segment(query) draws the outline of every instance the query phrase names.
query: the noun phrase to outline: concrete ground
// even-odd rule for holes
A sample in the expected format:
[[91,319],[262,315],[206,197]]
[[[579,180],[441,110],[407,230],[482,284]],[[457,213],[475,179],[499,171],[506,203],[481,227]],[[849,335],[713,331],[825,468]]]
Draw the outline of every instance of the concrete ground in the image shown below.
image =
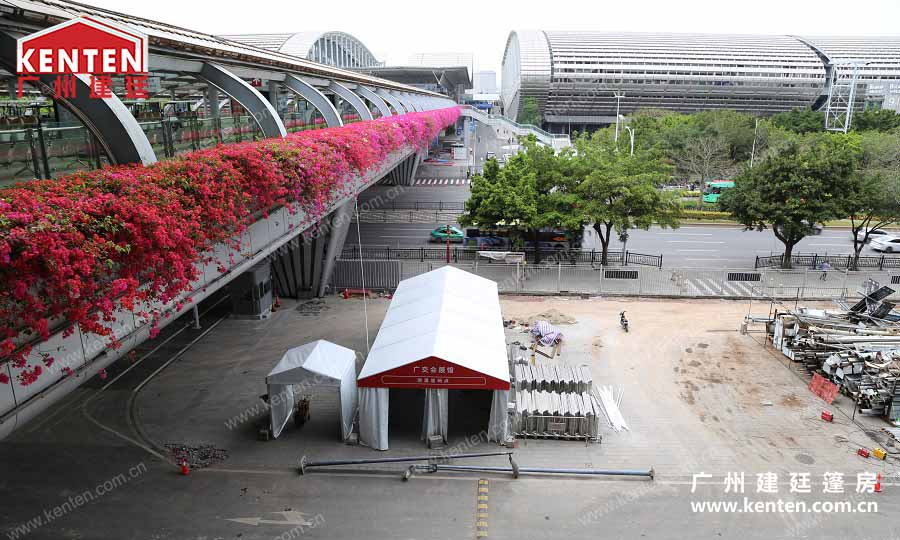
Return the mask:
[[[523,440],[515,450],[519,465],[582,468],[655,468],[656,479],[530,477],[513,480],[502,474],[419,474],[406,484],[399,479],[400,466],[358,467],[298,476],[294,467],[300,454],[315,458],[394,456],[426,453],[415,429],[390,433],[391,450],[383,453],[339,442],[336,397],[327,391],[314,391],[311,422],[299,430],[290,425],[278,441],[258,442],[254,422],[265,414],[258,396],[266,391],[262,379],[287,347],[325,338],[359,351],[365,351],[365,312],[372,340],[389,302],[382,298],[366,302],[330,297],[322,303],[287,303],[267,321],[205,319],[206,334],[196,333],[197,342],[171,363],[151,357],[101,391],[103,384],[91,384],[51,411],[48,421],[27,426],[0,444],[0,459],[7,465],[0,479],[0,529],[10,538],[171,539],[230,538],[476,538],[476,530],[488,530],[488,538],[569,538],[575,536],[621,538],[900,538],[900,525],[890,515],[900,509],[895,460],[880,463],[855,456],[856,445],[873,445],[864,432],[882,425],[864,417],[857,426],[839,411],[833,425],[817,420],[823,404],[806,389],[805,374],[791,369],[784,358],[764,346],[761,334],[741,335],[736,331],[749,306],[746,302],[503,297],[504,317],[522,320],[555,308],[578,322],[560,327],[567,337],[559,362],[591,365],[595,383],[623,387],[622,411],[631,431],[616,433],[604,427],[602,443]],[[781,511],[700,513],[690,505],[707,501],[740,501],[743,495],[754,501],[878,503],[878,512],[865,515]],[[227,457],[184,478],[161,457],[169,457],[165,444],[211,445],[227,452]],[[856,495],[856,472],[882,472],[884,493]],[[847,482],[845,495],[823,495],[822,474],[844,472]],[[731,471],[746,473],[746,493],[738,497],[724,492],[724,476]],[[756,494],[756,473],[778,473],[778,494]],[[457,436],[449,444],[456,451],[495,450],[498,446]],[[790,473],[811,473],[812,494],[790,493]],[[621,332],[617,313],[627,310],[632,332]],[[472,462],[503,466],[502,458],[483,458]],[[753,304],[754,314],[767,314],[769,304]],[[519,331],[507,331],[510,340],[526,337]],[[692,493],[694,474],[703,475]]]

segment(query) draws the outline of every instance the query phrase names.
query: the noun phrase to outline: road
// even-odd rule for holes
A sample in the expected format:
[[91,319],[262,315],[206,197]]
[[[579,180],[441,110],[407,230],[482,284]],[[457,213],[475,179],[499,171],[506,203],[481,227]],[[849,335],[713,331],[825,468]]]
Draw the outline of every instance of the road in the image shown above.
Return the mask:
[[[675,229],[663,229],[654,227],[647,231],[637,230],[630,231],[626,249],[632,252],[664,255],[664,265],[669,267],[724,268],[744,268],[754,263],[755,257],[782,253],[783,247],[770,231],[746,231],[735,225],[690,225]],[[396,247],[419,247],[429,245],[428,233],[439,224],[433,223],[364,223],[359,227],[363,244]],[[390,187],[378,186],[365,192],[359,201],[371,203],[380,197],[385,208],[393,203],[406,207],[417,202],[435,203],[439,201],[457,203],[465,201],[469,195],[469,189],[463,186],[407,187],[397,191],[389,198]],[[795,247],[795,253],[847,254],[852,252],[853,244],[849,229],[828,228],[819,235],[806,237]],[[589,227],[584,234],[584,248],[600,250],[599,238]],[[612,251],[620,251],[624,247],[616,236],[609,247]],[[880,255],[866,246],[862,255]],[[377,210],[378,205],[370,204]]]

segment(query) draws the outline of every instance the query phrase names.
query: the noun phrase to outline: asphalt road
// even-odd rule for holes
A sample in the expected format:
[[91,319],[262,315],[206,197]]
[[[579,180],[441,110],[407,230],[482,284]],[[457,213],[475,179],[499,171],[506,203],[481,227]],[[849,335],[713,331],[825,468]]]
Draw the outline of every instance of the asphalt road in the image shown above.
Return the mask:
[[[770,230],[760,231],[746,231],[737,226],[684,226],[678,229],[664,229],[654,227],[647,231],[639,230],[630,231],[625,249],[632,252],[663,255],[664,266],[671,267],[721,268],[742,268],[753,265],[756,256],[776,255],[783,252],[783,246],[774,236]],[[827,229],[819,235],[804,238],[794,249],[794,253],[841,254],[852,253],[853,241],[849,229]],[[600,241],[593,229],[587,229],[584,239],[585,249],[600,249]],[[624,247],[615,236],[609,248],[619,252]],[[876,254],[867,247],[862,254]]]

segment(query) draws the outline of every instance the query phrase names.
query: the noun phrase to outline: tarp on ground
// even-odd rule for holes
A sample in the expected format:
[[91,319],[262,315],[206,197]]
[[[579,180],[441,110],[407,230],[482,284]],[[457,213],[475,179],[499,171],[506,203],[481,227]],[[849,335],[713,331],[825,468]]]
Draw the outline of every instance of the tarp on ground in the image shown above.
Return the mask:
[[334,387],[339,389],[341,434],[344,440],[350,435],[357,405],[356,369],[356,353],[352,350],[324,340],[317,340],[288,350],[266,377],[269,398],[271,423],[273,437],[278,437],[294,412],[294,385],[300,386],[300,393],[304,394],[303,389],[311,389],[315,387]]

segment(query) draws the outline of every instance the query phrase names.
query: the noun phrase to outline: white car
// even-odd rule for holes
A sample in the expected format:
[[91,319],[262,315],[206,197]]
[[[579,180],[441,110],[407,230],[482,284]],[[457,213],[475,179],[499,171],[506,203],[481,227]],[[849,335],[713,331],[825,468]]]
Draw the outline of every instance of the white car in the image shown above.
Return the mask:
[[868,231],[868,239],[866,239],[866,230],[861,230],[856,234],[857,241],[861,242],[866,241],[870,242],[874,240],[885,236],[890,234],[888,232],[882,229],[877,229]]
[[900,252],[900,236],[882,235],[874,239],[869,244],[872,249],[876,251],[886,252],[890,253],[895,252]]

